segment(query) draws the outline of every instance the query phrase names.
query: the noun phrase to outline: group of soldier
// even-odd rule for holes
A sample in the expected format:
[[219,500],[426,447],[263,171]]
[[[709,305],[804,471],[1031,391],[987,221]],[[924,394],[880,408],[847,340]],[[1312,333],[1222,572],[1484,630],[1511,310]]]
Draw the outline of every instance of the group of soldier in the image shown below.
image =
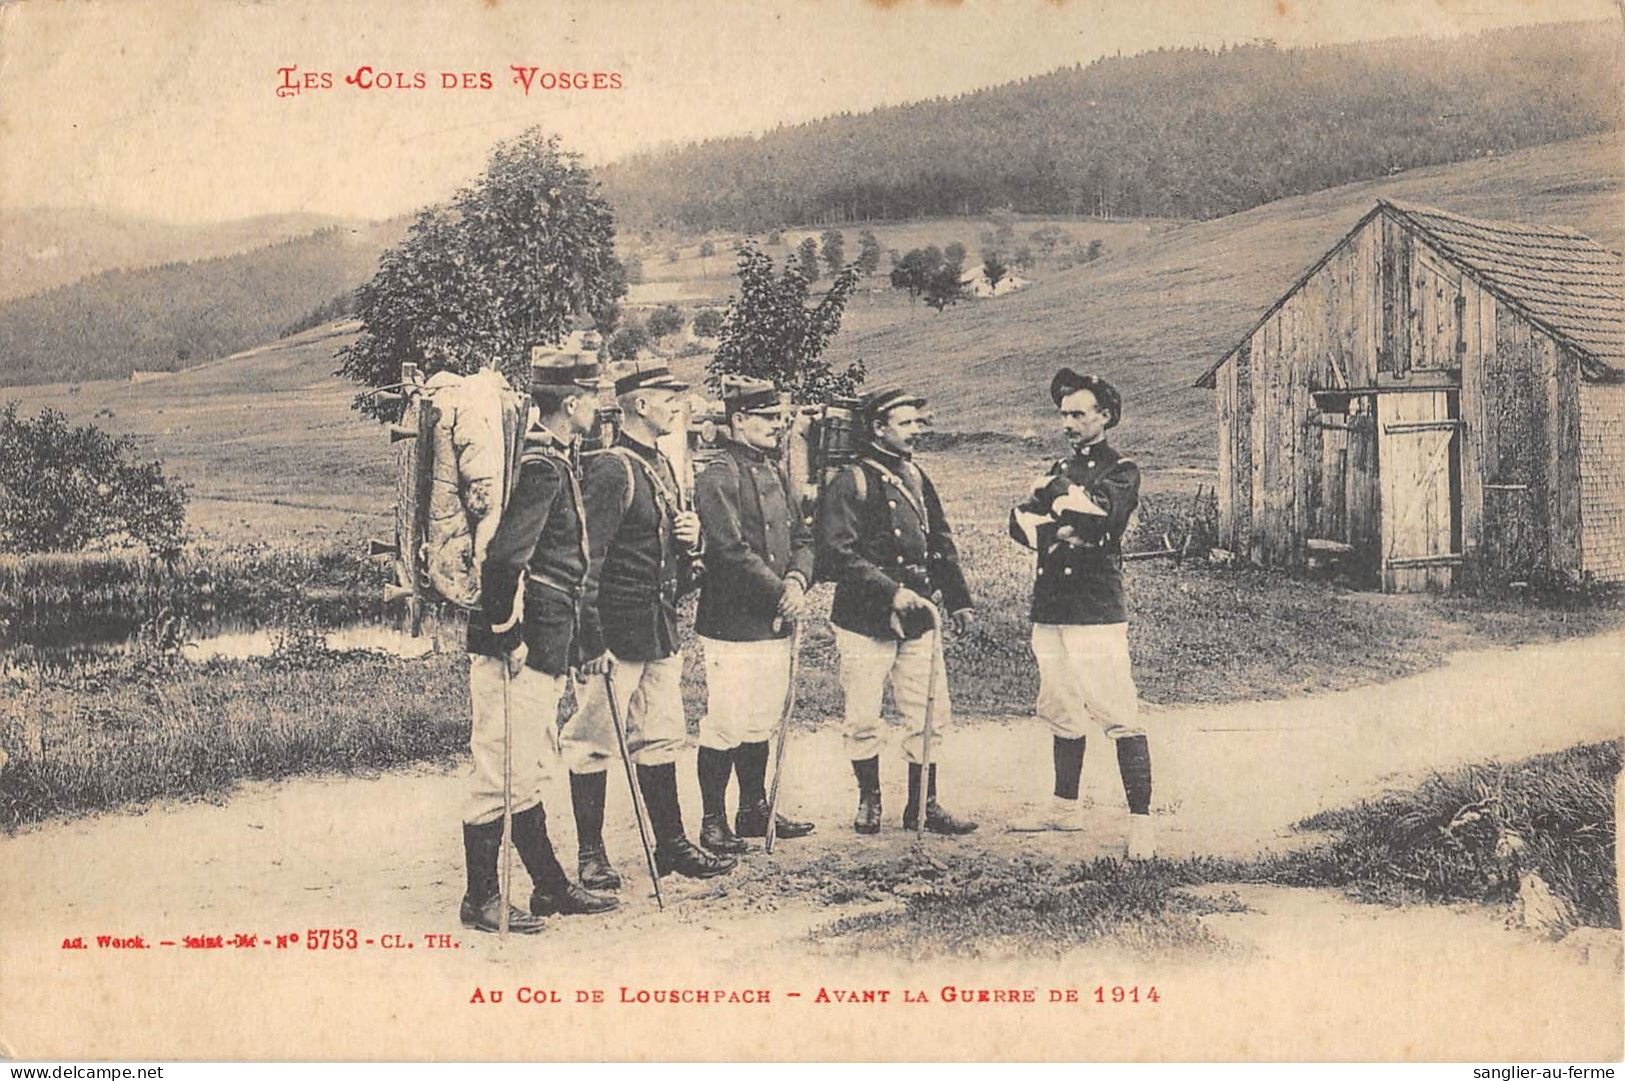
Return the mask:
[[[861,403],[861,453],[832,477],[810,522],[779,463],[787,417],[772,383],[730,376],[722,385],[727,428],[719,454],[696,479],[691,503],[657,441],[676,427],[688,387],[663,366],[632,366],[612,382],[622,421],[612,445],[582,460],[577,447],[596,425],[601,370],[586,354],[537,349],[532,358],[533,416],[505,511],[480,567],[482,607],[469,614],[473,784],[463,818],[467,878],[460,920],[474,929],[536,933],[547,915],[601,913],[615,908],[621,880],[606,852],[603,829],[608,770],[625,754],[648,817],[655,874],[707,878],[731,871],[754,837],[804,837],[814,825],[775,814],[767,794],[767,767],[815,574],[836,584],[831,611],[844,703],[844,743],[858,785],[855,831],[871,835],[882,829],[882,696],[888,681],[906,730],[901,749],[909,774],[903,827],[961,836],[977,826],[938,803],[937,764],[927,762],[929,732],[940,732],[951,717],[941,631],[968,629],[974,609],[941,499],[912,454],[923,424],[924,399],[895,388],[869,393]],[[1010,518],[1011,538],[1037,552],[1032,645],[1042,679],[1037,710],[1054,734],[1054,796],[1011,830],[1081,830],[1079,786],[1086,731],[1092,726],[1114,741],[1128,807],[1127,856],[1151,858],[1150,761],[1129,663],[1119,541],[1138,500],[1139,470],[1103,440],[1121,416],[1120,397],[1104,380],[1062,369],[1049,389],[1074,453],[1036,481]],[[679,599],[699,588],[694,630],[704,657],[708,704],[699,728],[697,766],[702,812],[698,846],[690,841],[679,800],[676,764],[687,738],[680,682]],[[567,766],[578,847],[577,878],[564,871],[549,841],[542,798],[552,761]],[[498,876],[505,831],[534,886],[527,910],[508,904]],[[574,713],[560,728],[556,712],[569,678],[579,679]],[[737,810],[730,825],[725,799],[737,777]]]

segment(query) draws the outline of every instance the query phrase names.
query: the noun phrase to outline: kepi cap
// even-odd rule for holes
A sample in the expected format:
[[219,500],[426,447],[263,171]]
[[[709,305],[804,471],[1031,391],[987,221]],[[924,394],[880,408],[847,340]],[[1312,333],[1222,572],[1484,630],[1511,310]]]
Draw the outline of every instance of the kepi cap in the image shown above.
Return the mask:
[[618,397],[640,390],[662,390],[681,391],[690,389],[690,385],[677,379],[668,366],[661,364],[640,365],[634,362],[617,372],[614,378],[614,394]]
[[596,333],[589,331],[574,331],[558,346],[535,345],[531,348],[530,359],[532,389],[541,389],[573,386],[596,389],[601,381],[601,367],[597,358],[598,343]]
[[864,395],[861,401],[861,411],[866,420],[871,423],[880,420],[892,410],[904,406],[922,407],[926,401],[923,397],[911,394],[899,388],[894,387],[874,390]]
[[1050,394],[1057,407],[1066,396],[1081,390],[1087,390],[1091,392],[1100,408],[1108,417],[1105,427],[1109,429],[1117,425],[1121,417],[1122,404],[1120,393],[1107,381],[1097,376],[1080,374],[1070,368],[1062,368],[1055,374],[1050,385]]
[[729,415],[740,412],[753,413],[778,413],[783,406],[776,385],[767,380],[738,375],[724,375],[721,379],[722,400],[725,413]]

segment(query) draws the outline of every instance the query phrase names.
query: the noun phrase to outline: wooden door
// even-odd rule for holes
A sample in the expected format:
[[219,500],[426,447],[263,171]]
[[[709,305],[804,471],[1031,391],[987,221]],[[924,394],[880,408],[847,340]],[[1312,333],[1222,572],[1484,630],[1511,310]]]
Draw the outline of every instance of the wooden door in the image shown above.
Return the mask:
[[1384,591],[1399,592],[1450,588],[1455,567],[1460,564],[1460,421],[1456,415],[1454,394],[1450,391],[1385,393],[1377,397],[1378,460],[1381,483],[1381,578]]
[[1311,411],[1305,431],[1308,450],[1300,459],[1311,472],[1305,484],[1305,555],[1308,566],[1332,568],[1360,585],[1375,585],[1380,556],[1377,545],[1380,530],[1376,519],[1378,488],[1375,430],[1375,395],[1330,393],[1317,396],[1317,408]]

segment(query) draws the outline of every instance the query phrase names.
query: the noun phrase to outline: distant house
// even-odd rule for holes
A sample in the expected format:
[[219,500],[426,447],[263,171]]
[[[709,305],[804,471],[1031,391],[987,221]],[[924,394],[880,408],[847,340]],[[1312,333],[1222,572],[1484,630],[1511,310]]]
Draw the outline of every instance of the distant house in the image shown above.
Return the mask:
[[132,370],[129,379],[131,383],[142,383],[165,378],[172,376],[174,372],[161,371]]
[[1382,201],[1312,267],[1197,384],[1217,391],[1220,544],[1260,564],[1295,569],[1336,562],[1367,584],[1395,592],[1554,578],[1625,581],[1625,267],[1620,256],[1574,230],[1476,220],[1432,209]]
[[996,284],[988,281],[983,264],[978,264],[963,271],[960,279],[962,291],[968,296],[979,297],[1001,296],[1019,289],[1027,285],[1028,281],[1012,273],[1006,273]]

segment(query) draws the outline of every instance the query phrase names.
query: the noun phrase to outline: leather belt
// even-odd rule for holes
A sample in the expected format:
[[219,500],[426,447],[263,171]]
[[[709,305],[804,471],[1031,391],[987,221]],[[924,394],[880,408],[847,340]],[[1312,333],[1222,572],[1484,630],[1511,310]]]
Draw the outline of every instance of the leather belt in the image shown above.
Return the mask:
[[550,575],[546,575],[530,571],[527,575],[529,581],[564,594],[574,600],[579,599],[583,591],[583,583],[570,584],[565,582]]

